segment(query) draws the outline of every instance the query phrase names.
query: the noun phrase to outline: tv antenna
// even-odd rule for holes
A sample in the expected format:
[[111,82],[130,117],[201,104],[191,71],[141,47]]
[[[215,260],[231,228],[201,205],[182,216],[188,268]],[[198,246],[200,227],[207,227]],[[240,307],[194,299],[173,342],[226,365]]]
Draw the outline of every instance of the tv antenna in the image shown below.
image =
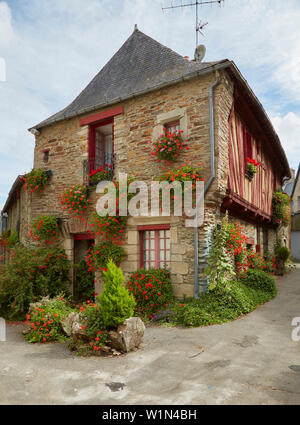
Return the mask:
[[198,38],[199,34],[204,35],[202,31],[204,27],[209,23],[207,22],[202,22],[199,18],[199,5],[203,6],[202,5],[218,3],[221,7],[221,4],[226,0],[197,0],[193,2],[189,3],[183,4],[181,0],[181,4],[177,5],[173,5],[173,1],[171,0],[171,6],[166,7],[162,7],[162,10],[167,10],[180,8],[189,7],[195,7],[196,21],[196,49],[198,45]]

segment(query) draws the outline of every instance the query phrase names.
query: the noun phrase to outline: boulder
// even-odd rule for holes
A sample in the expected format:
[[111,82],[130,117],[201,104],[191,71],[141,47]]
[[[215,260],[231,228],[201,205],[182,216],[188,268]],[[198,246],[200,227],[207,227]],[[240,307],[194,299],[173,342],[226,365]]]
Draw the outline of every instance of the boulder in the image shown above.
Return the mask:
[[126,319],[123,324],[118,327],[116,331],[109,331],[109,345],[114,348],[123,352],[128,352],[136,348],[141,344],[145,329],[145,325],[141,319],[137,317],[131,317]]
[[71,336],[76,339],[77,337],[86,335],[85,334],[85,330],[81,328],[83,327],[85,323],[83,322],[81,317],[79,313],[73,312],[71,312],[67,317],[66,319],[61,322],[61,325],[63,330],[67,336]]

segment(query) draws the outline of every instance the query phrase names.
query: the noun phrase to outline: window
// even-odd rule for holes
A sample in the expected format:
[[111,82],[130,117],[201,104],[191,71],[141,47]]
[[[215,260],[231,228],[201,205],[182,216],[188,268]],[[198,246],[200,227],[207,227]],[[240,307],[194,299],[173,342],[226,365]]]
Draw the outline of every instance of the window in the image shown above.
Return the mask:
[[157,268],[168,268],[170,264],[170,225],[158,225],[154,226],[139,226],[140,234],[140,266],[148,270],[152,267]]
[[166,124],[165,125],[165,129],[167,132],[171,132],[180,131],[180,125],[179,121],[175,121],[177,122],[173,122]]
[[49,155],[50,149],[47,149],[43,150],[43,161],[44,163],[48,163],[49,159]]
[[109,169],[113,169],[113,124],[111,121],[107,121],[100,124],[90,126],[89,143],[89,167],[88,172],[94,171],[101,167]]

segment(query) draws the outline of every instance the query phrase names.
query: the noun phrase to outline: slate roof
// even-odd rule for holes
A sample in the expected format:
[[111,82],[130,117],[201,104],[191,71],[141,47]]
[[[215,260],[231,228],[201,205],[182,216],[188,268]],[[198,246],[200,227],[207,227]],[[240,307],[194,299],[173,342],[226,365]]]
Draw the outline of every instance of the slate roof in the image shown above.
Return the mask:
[[201,63],[200,62],[190,61],[136,29],[109,61],[71,104],[57,113],[33,127],[39,129],[54,122],[73,117],[100,107],[103,107],[131,97],[131,96],[158,88],[180,80],[194,73],[205,69],[224,61]]

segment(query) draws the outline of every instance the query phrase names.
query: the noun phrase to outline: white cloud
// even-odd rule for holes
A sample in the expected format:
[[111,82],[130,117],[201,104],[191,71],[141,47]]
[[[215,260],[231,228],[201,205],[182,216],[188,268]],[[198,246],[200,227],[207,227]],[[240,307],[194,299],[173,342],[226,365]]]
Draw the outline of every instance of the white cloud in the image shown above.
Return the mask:
[[14,37],[14,33],[11,20],[11,12],[6,2],[0,2],[0,47],[8,45]]
[[290,112],[285,115],[273,117],[272,120],[274,127],[278,134],[281,140],[282,144],[289,159],[291,167],[297,169],[300,159],[300,115],[296,115],[294,112]]

